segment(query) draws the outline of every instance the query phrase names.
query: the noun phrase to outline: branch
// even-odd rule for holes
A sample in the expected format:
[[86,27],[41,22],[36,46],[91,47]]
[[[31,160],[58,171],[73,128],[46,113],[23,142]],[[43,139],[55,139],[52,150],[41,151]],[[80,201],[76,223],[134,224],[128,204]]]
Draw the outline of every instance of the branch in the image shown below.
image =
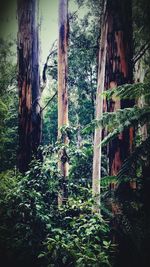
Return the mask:
[[149,43],[145,43],[141,48],[139,52],[138,50],[138,52],[134,57],[132,61],[133,61],[133,65],[135,65],[137,61],[141,58],[150,47],[150,41]]
[[83,5],[84,4],[80,4],[77,10],[71,14],[71,12],[68,17],[69,20],[73,19],[73,18],[75,15]]
[[53,42],[53,43],[51,47],[49,55],[47,57],[46,61],[44,65],[42,76],[43,82],[43,84],[46,84],[46,79],[47,81],[46,77],[46,73],[48,65],[47,65],[50,58],[56,51],[57,53],[57,49],[54,49],[55,45],[56,45],[57,39]]
[[57,92],[55,92],[55,93],[48,101],[46,105],[42,108],[40,112],[42,113],[43,111],[48,105],[55,97],[57,94]]

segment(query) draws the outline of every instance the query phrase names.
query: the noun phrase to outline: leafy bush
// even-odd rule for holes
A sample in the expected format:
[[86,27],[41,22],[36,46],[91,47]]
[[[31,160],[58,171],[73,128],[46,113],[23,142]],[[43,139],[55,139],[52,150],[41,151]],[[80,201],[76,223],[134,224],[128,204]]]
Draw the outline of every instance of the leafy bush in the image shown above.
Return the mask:
[[[58,207],[57,203],[57,199],[61,181],[61,177],[57,170],[58,157],[56,152],[58,147],[46,146],[42,148],[43,161],[33,160],[31,164],[30,169],[25,175],[21,175],[12,171],[3,174],[2,183],[0,190],[3,191],[3,196],[0,202],[0,210],[1,214],[0,225],[0,246],[2,252],[0,256],[5,266],[27,266],[25,265],[42,267],[53,266],[110,266],[111,244],[109,240],[109,230],[108,226],[100,216],[91,214],[92,206],[91,191],[88,187],[84,187],[82,183],[74,185],[72,181],[69,184],[69,200],[63,208]],[[12,178],[13,183],[9,183]],[[78,194],[74,191],[78,189]]]
[[[29,171],[23,176],[18,174],[17,181],[14,188],[10,183],[6,184],[6,188],[0,208],[1,212],[1,225],[0,230],[1,236],[0,245],[2,248],[3,253],[1,255],[2,259],[6,261],[5,264],[10,262],[14,263],[14,266],[25,265],[33,261],[36,267],[36,258],[40,251],[43,242],[48,232],[47,226],[50,222],[53,216],[55,207],[57,202],[57,174],[53,168],[53,164],[48,157],[42,163],[39,161],[33,161]],[[2,178],[5,182],[6,177]]]
[[55,227],[52,227],[45,244],[47,248],[38,256],[41,258],[46,258],[48,266],[83,266],[111,266],[110,262],[111,256],[113,249],[111,242],[108,237],[110,231],[108,225],[102,218],[100,215],[95,215],[91,214],[92,202],[90,201],[86,202],[82,202],[81,200],[70,199],[66,207],[62,208],[58,211],[60,218],[55,223]]

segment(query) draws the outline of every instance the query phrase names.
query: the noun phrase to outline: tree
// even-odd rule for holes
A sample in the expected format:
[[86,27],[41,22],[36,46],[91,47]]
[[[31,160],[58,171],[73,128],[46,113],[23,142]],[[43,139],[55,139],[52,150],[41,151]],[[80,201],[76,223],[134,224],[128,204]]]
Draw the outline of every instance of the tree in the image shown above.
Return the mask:
[[[109,15],[108,18],[108,26],[107,45],[107,49],[105,77],[105,86],[106,90],[111,89],[117,86],[127,83],[132,83],[133,76],[132,63],[132,57],[133,59],[132,50],[132,9],[131,0],[124,1],[126,0],[120,1],[117,0],[113,1],[108,1],[107,7]],[[123,161],[129,154],[132,148],[133,132],[132,127],[130,130],[125,132],[117,137],[109,146],[109,169],[111,175],[116,175],[120,169]],[[126,100],[122,101],[115,99],[108,102],[105,106],[104,111],[114,112],[116,109],[128,107],[132,105],[132,101]]]
[[[107,102],[102,100],[102,96],[99,95],[104,92],[104,88],[108,90],[125,83],[132,83],[132,34],[131,5],[131,1],[125,1],[119,2],[118,0],[112,1],[109,0],[104,2],[105,9],[105,18],[102,25],[99,66],[99,73],[97,93],[96,110],[96,119],[98,119],[102,116],[102,112],[107,112],[105,111],[113,112],[117,109],[127,107],[132,105],[132,101],[122,101],[115,99],[111,101]],[[109,146],[109,170],[111,175],[116,175],[121,167],[123,161],[127,156],[132,147],[133,133],[132,127],[130,130],[125,132],[114,139]],[[100,195],[100,180],[101,172],[100,168],[101,162],[100,158],[101,156],[101,147],[99,146],[102,138],[102,134],[101,129],[95,129],[94,147],[93,170],[93,195]],[[97,198],[96,203],[100,203],[100,198]]]
[[[98,81],[96,99],[96,120],[100,119],[103,113],[103,99],[102,94],[104,91],[105,72],[106,60],[107,38],[107,32],[108,28],[107,21],[108,20],[107,16],[108,16],[106,7],[107,3],[105,0],[104,7],[104,12],[102,24],[101,37],[99,55],[99,60],[98,77]],[[94,145],[93,164],[92,185],[92,194],[95,200],[95,204],[93,207],[93,211],[95,212],[99,212],[100,198],[100,188],[101,168],[100,170],[101,164],[101,149],[100,142],[102,138],[102,131],[101,127],[95,129],[94,140]]]
[[18,57],[19,73],[18,77],[19,97],[19,141],[18,164],[19,170],[22,172],[26,171],[31,160],[33,155],[36,156],[37,154],[37,150],[41,140],[41,124],[40,103],[39,105],[40,97],[40,88],[39,65],[39,50],[38,27],[37,15],[38,11],[38,1],[34,0],[25,1],[21,0],[18,3]]
[[59,0],[59,30],[58,51],[58,139],[62,139],[64,146],[59,152],[59,158],[60,160],[58,166],[61,173],[62,178],[61,191],[58,198],[58,203],[61,205],[65,200],[67,196],[66,183],[66,178],[68,175],[68,166],[67,157],[66,153],[65,146],[68,142],[68,139],[66,135],[63,136],[61,133],[61,127],[69,125],[68,124],[68,104],[67,83],[67,60],[68,38],[68,0]]

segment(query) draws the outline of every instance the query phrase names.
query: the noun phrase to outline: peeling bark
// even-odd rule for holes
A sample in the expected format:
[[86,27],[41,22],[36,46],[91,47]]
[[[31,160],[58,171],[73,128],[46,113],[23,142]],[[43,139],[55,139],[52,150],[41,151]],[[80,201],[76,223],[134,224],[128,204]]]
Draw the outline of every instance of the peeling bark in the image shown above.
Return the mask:
[[[59,0],[59,30],[58,51],[58,139],[62,139],[61,134],[60,127],[68,125],[68,99],[67,86],[67,82],[68,72],[67,74],[68,64],[67,54],[68,46],[68,0]],[[68,162],[65,149],[64,149],[59,152],[59,162],[58,167],[61,173],[62,177],[61,192],[59,193],[58,200],[58,204],[61,205],[66,202],[67,196],[67,192],[66,179],[68,175]],[[63,142],[65,145],[68,143],[68,139],[65,135]]]
[[[133,78],[132,53],[132,25],[131,0],[124,1],[126,0],[121,1],[117,0],[113,1],[108,0],[108,24],[107,47],[106,65],[105,82],[105,86],[106,90],[110,89],[123,84],[128,83],[132,83]],[[133,129],[128,130],[130,131],[126,131],[122,134],[118,136],[115,140],[110,143],[109,150],[109,165],[110,175],[116,175],[120,169],[123,161],[129,154],[132,148],[133,134]],[[133,105],[132,101],[126,100],[120,100],[114,99],[107,103],[107,111],[111,112],[115,111],[120,108],[129,107]]]
[[37,149],[40,143],[41,137],[41,121],[39,99],[40,101],[40,89],[39,66],[39,51],[38,28],[37,18],[38,6],[38,1],[34,0],[24,1],[26,0],[18,0],[18,77],[19,99],[19,140],[18,163],[18,167],[21,172],[24,172],[28,170],[28,166],[32,159],[32,156],[37,154]]
[[[108,0],[103,2],[105,7],[101,36],[101,40],[99,58],[98,83],[96,103],[96,119],[98,119],[102,116],[102,112],[107,112],[105,111],[113,112],[120,108],[124,108],[133,105],[132,101],[125,100],[125,101],[114,99],[108,102],[107,102],[100,97],[100,95],[104,90],[110,90],[115,87],[127,83],[132,83],[133,76],[132,71],[132,27],[131,0],[123,1],[116,0],[114,1]],[[110,144],[108,149],[109,165],[110,175],[116,175],[120,169],[123,161],[129,154],[132,149],[133,135],[133,130],[132,128],[128,131],[126,131],[121,134],[114,140]],[[101,175],[100,171],[101,165],[101,148],[99,145],[101,141],[102,137],[102,129],[95,129],[94,146],[93,171],[93,183],[92,187],[93,191],[93,196],[97,196],[95,199],[97,205],[100,204],[100,179]],[[99,212],[99,210],[94,207],[95,212]],[[104,135],[107,133],[105,128]]]

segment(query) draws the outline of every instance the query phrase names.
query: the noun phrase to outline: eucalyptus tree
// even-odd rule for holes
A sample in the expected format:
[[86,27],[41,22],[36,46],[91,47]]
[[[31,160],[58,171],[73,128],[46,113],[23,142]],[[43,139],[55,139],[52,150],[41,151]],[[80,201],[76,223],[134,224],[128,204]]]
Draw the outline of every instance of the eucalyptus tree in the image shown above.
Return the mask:
[[68,142],[68,139],[66,135],[62,135],[61,130],[61,128],[67,126],[68,124],[68,102],[67,83],[67,79],[68,73],[67,68],[68,68],[67,64],[68,58],[67,59],[68,41],[68,0],[59,0],[59,28],[58,49],[58,139],[62,139],[61,140],[63,144],[63,148],[59,150],[59,161],[58,165],[62,178],[61,189],[58,198],[58,202],[60,206],[65,201],[67,197],[67,193],[66,178],[68,175],[68,165],[66,151],[65,146]]
[[[105,72],[105,86],[106,90],[111,89],[114,87],[127,83],[132,83],[133,79],[133,67],[132,60],[133,56],[132,45],[132,1],[130,0],[124,1],[126,0],[120,1],[117,0],[113,1],[108,1],[108,9],[109,15],[108,24],[107,47],[106,69]],[[109,149],[109,169],[111,175],[117,175],[117,174],[121,167],[123,160],[128,156],[132,149],[133,133],[133,128],[129,129],[131,130],[125,132],[117,137],[116,140],[111,143]],[[133,102],[129,100],[122,100],[114,99],[108,102],[104,107],[104,111],[112,112],[120,108],[128,107],[133,105]]]
[[[107,43],[106,41],[108,28],[107,19],[108,21],[107,7],[107,3],[105,0],[104,5],[102,25],[101,36],[99,54],[99,60],[98,77],[98,81],[96,99],[96,118],[97,120],[101,118],[103,113],[103,99],[102,94],[104,91],[105,73],[106,59]],[[93,165],[92,186],[92,194],[94,198],[95,203],[93,207],[93,211],[95,212],[99,212],[100,211],[99,207],[100,203],[100,191],[101,165],[101,149],[100,142],[102,138],[102,128],[100,127],[95,129],[94,138],[94,144]]]
[[39,47],[38,24],[38,1],[34,0],[24,1],[26,0],[18,0],[18,76],[19,98],[19,140],[18,163],[19,171],[23,172],[27,170],[30,163],[33,155],[36,156],[38,147],[40,143],[41,137],[41,120],[40,103],[39,105],[40,97],[40,86],[39,63]]
[[[101,39],[99,57],[98,80],[96,103],[96,119],[99,120],[102,115],[102,113],[107,111],[112,112],[116,111],[118,109],[131,106],[133,104],[130,100],[121,101],[118,99],[114,99],[110,101],[106,101],[102,99],[102,95],[99,95],[105,90],[110,90],[113,88],[126,83],[132,83],[133,74],[132,71],[132,11],[131,0],[124,1],[120,1],[116,0],[114,1],[108,0],[104,2],[104,18],[102,23],[101,34]],[[132,128],[128,131],[124,132],[117,137],[110,143],[108,151],[109,165],[109,171],[111,175],[116,175],[120,169],[123,161],[129,154],[132,149],[133,130]],[[102,129],[95,129],[94,146],[93,169],[93,196],[97,196],[95,200],[97,205],[101,204],[100,203],[100,190],[101,168],[101,148],[100,144],[102,139]],[[104,131],[104,135],[107,133]],[[100,209],[95,209],[98,211]]]

